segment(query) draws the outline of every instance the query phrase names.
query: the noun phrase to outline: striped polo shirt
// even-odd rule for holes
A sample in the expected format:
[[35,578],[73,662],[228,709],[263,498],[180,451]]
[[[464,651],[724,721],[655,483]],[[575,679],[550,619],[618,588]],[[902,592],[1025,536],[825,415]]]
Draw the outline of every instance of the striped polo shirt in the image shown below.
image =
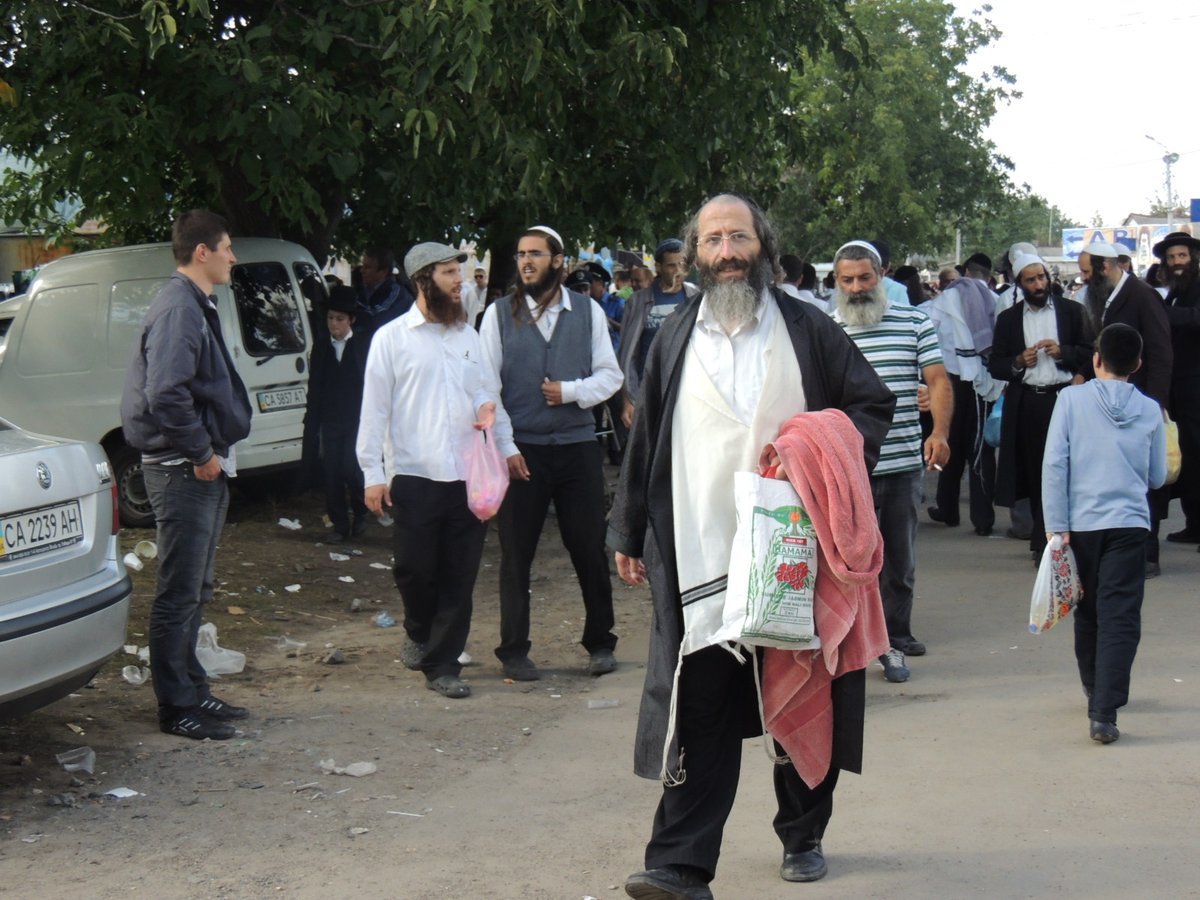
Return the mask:
[[835,309],[833,317],[855,343],[882,380],[894,394],[897,402],[892,424],[883,443],[873,475],[885,475],[919,470],[923,464],[922,438],[917,403],[917,390],[922,368],[942,364],[943,360],[935,329],[927,314],[918,307],[888,304],[882,322],[873,326],[850,326],[845,324]]

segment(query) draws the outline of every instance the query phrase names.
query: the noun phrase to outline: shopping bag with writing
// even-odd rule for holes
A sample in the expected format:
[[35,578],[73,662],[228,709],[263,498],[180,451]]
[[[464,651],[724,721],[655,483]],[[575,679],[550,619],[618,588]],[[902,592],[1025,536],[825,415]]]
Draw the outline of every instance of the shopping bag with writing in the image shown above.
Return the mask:
[[813,649],[819,646],[813,615],[813,597],[818,565],[816,533],[796,491],[788,481],[760,477],[754,472],[736,472],[734,484],[738,524],[733,543],[720,639],[749,645],[793,649]]
[[1030,632],[1036,634],[1047,631],[1070,613],[1082,595],[1082,588],[1074,555],[1069,545],[1064,547],[1060,535],[1055,534],[1048,543],[1043,553],[1035,581],[1031,599],[1029,625]]
[[496,515],[505,496],[509,482],[507,463],[497,447],[490,428],[480,432],[467,451],[467,472],[466,485],[469,509],[482,521],[486,521]]

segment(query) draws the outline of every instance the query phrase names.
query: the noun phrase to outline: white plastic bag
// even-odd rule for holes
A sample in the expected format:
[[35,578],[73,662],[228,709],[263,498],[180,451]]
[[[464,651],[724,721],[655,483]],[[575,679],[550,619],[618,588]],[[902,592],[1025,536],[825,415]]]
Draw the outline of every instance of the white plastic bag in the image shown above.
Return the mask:
[[214,623],[209,622],[202,625],[198,631],[196,649],[197,658],[209,676],[218,677],[223,674],[234,674],[243,671],[246,659],[243,653],[220,647],[217,642],[217,629]]
[[1035,581],[1030,604],[1029,631],[1036,634],[1047,631],[1070,613],[1082,595],[1082,587],[1074,554],[1069,545],[1064,547],[1060,535],[1054,534],[1044,550]]
[[752,472],[735,472],[734,480],[737,527],[732,547],[722,626],[714,640],[726,640],[748,645],[793,649],[813,649],[819,646],[813,615],[813,597],[818,565],[816,532],[793,486],[787,481],[762,477]]
[[497,447],[490,428],[479,433],[478,439],[473,441],[466,453],[467,470],[466,485],[469,509],[482,521],[486,521],[497,515],[509,484],[508,464]]

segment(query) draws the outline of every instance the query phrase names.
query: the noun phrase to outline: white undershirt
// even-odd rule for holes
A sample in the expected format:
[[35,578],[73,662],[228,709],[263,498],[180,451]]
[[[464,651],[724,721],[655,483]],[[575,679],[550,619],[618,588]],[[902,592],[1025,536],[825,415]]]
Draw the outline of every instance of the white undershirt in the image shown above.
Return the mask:
[[[1025,346],[1030,348],[1040,340],[1051,340],[1058,344],[1057,324],[1053,298],[1048,298],[1046,303],[1040,310],[1025,300],[1022,317]],[[1025,369],[1023,375],[1023,383],[1034,386],[1048,386],[1068,382],[1072,376],[1059,368],[1048,352],[1039,349],[1036,364]]]

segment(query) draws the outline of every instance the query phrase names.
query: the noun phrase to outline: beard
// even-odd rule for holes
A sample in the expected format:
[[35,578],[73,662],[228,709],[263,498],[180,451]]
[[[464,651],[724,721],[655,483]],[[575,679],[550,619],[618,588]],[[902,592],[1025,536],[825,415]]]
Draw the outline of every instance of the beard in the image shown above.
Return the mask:
[[[773,282],[772,266],[768,260],[760,258],[755,263],[736,259],[726,260],[713,266],[699,265],[705,304],[729,334],[751,319],[763,290]],[[728,271],[745,272],[745,277],[723,281],[718,279],[719,274]]]
[[1200,261],[1194,259],[1189,264],[1172,268],[1167,271],[1166,278],[1166,283],[1171,293],[1178,295],[1186,291],[1200,274]]
[[1087,292],[1086,296],[1088,311],[1097,334],[1102,326],[1106,304],[1113,291],[1114,286],[1101,274],[1094,272],[1087,282]]
[[837,310],[844,323],[850,326],[863,327],[871,327],[880,324],[886,311],[888,300],[884,283],[880,279],[871,291],[845,293],[840,286],[836,288],[834,297]]
[[559,287],[561,279],[562,266],[556,268],[552,266],[532,284],[526,284],[522,279],[521,284],[522,289],[538,303],[538,316],[560,295],[555,289]]
[[[1022,289],[1026,301],[1032,306],[1039,309],[1045,306],[1049,297],[1049,289],[1045,289],[1034,292]],[[1089,296],[1091,291],[1089,287]]]
[[427,316],[433,322],[445,325],[453,325],[465,322],[465,311],[459,299],[455,298],[453,294],[442,289],[431,280],[425,293]]

